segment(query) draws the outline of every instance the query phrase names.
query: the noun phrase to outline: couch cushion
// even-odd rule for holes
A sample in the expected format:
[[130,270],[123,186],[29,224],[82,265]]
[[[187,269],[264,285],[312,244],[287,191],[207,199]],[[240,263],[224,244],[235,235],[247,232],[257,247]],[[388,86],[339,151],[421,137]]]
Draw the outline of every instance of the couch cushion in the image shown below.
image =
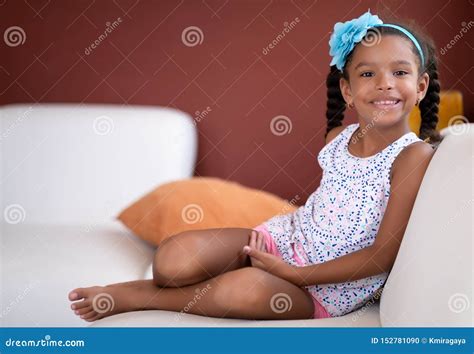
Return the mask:
[[62,326],[79,327],[91,325],[101,327],[118,326],[146,327],[233,326],[254,326],[365,327],[380,327],[378,302],[369,303],[359,310],[345,316],[336,318],[292,321],[253,321],[230,319],[221,319],[167,311],[141,311],[115,315],[90,324],[76,316],[70,308],[71,303],[66,296],[74,288],[108,284],[140,279],[150,279],[154,249],[134,236],[118,222],[108,224],[72,225],[66,226],[10,224],[2,224],[2,289],[0,301],[1,307],[1,326],[21,327],[26,326],[58,327]]
[[270,193],[247,187],[236,182],[210,177],[196,177],[188,179],[175,181],[161,185],[145,195],[122,211],[118,218],[139,237],[154,245],[159,245],[161,241],[171,236],[187,230],[207,229],[233,227],[240,228],[251,228],[278,214],[285,214],[297,210],[294,205]]
[[472,168],[473,158],[474,124],[460,126],[454,126],[439,146],[428,168],[422,183],[396,260],[385,286],[381,299],[381,309],[380,313],[382,326],[472,326],[472,241],[473,183]]
[[2,254],[1,259],[2,274],[1,309],[1,326],[43,326],[85,326],[89,324],[76,316],[70,308],[71,301],[67,297],[69,292],[76,287],[85,287],[141,279],[147,267],[152,261],[154,249],[134,236],[118,222],[107,224],[96,224],[69,226],[10,224],[2,224],[1,235]]
[[2,197],[0,201],[3,211],[6,206],[11,214],[16,214],[24,223],[81,224],[93,222],[99,217],[103,220],[111,220],[127,205],[159,184],[193,175],[197,152],[197,131],[190,116],[175,109],[146,106],[82,104],[51,104],[29,105],[14,104],[0,107],[0,152],[3,161],[0,169]]
[[304,320],[269,320],[261,321],[207,317],[185,313],[181,313],[169,311],[154,310],[130,312],[107,317],[91,323],[90,327],[380,327],[379,314],[379,302],[372,303],[374,304],[369,303],[364,307],[359,310],[341,317]]

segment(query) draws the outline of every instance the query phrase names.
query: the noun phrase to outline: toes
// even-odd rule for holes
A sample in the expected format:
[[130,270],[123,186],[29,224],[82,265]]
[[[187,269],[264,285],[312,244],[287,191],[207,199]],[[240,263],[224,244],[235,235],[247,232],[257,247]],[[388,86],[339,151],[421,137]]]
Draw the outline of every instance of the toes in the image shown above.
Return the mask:
[[89,312],[85,314],[80,316],[80,318],[84,319],[85,320],[91,319],[92,318],[96,316],[97,316],[98,313],[95,311],[89,311]]
[[73,301],[74,300],[79,300],[85,297],[84,292],[85,291],[81,288],[77,288],[77,289],[72,290],[68,295],[69,300]]
[[95,316],[90,318],[84,319],[88,322],[92,322],[97,320],[101,318],[102,318],[102,314],[98,314]]
[[90,306],[77,310],[75,310],[75,314],[80,316],[83,315],[87,314],[92,311],[93,311],[93,308]]
[[78,301],[70,305],[72,310],[77,310],[81,309],[90,305],[90,301],[82,300],[84,301]]

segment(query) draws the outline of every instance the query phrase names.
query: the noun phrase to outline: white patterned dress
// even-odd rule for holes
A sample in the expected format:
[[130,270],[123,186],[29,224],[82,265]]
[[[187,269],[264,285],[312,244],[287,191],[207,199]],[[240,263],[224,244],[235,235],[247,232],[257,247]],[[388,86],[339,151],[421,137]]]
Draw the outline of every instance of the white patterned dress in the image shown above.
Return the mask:
[[[403,148],[415,142],[422,141],[415,133],[411,132],[404,135],[375,155],[364,158],[352,156],[348,150],[349,141],[360,124],[350,124],[319,152],[317,159],[323,171],[320,185],[315,192],[311,194],[305,204],[292,213],[274,216],[263,223],[268,230],[285,262],[298,266],[293,256],[294,250],[306,266],[326,262],[372,245],[375,239],[387,205],[390,194],[390,174],[392,163]],[[385,283],[388,273],[348,282],[307,286],[306,289],[313,295],[332,317],[342,316],[363,306]]]

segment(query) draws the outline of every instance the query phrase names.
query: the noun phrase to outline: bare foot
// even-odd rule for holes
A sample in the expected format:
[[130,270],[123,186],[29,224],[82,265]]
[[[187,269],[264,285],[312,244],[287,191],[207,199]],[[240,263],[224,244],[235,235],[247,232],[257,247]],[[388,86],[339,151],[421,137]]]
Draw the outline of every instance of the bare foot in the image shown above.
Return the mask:
[[71,291],[68,296],[69,300],[74,301],[71,305],[71,309],[79,316],[86,321],[91,322],[109,316],[124,312],[144,310],[148,302],[144,298],[144,289],[138,286],[123,285],[119,284],[115,284],[112,286],[96,286],[84,288],[77,288]]

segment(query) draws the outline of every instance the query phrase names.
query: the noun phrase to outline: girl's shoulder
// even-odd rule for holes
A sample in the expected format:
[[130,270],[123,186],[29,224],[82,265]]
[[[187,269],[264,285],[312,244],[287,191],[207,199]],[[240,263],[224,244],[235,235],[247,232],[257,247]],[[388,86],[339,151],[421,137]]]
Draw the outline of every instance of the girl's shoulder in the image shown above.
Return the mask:
[[326,137],[326,145],[328,144],[335,138],[346,128],[347,128],[347,125],[342,125],[334,128],[329,131]]
[[430,161],[433,156],[435,151],[430,144],[423,141],[418,141],[410,144],[403,148],[401,152],[397,156],[393,162],[392,167],[392,174],[398,171],[405,171],[402,173],[409,173],[413,172],[412,169],[416,168],[423,162],[427,160]]

